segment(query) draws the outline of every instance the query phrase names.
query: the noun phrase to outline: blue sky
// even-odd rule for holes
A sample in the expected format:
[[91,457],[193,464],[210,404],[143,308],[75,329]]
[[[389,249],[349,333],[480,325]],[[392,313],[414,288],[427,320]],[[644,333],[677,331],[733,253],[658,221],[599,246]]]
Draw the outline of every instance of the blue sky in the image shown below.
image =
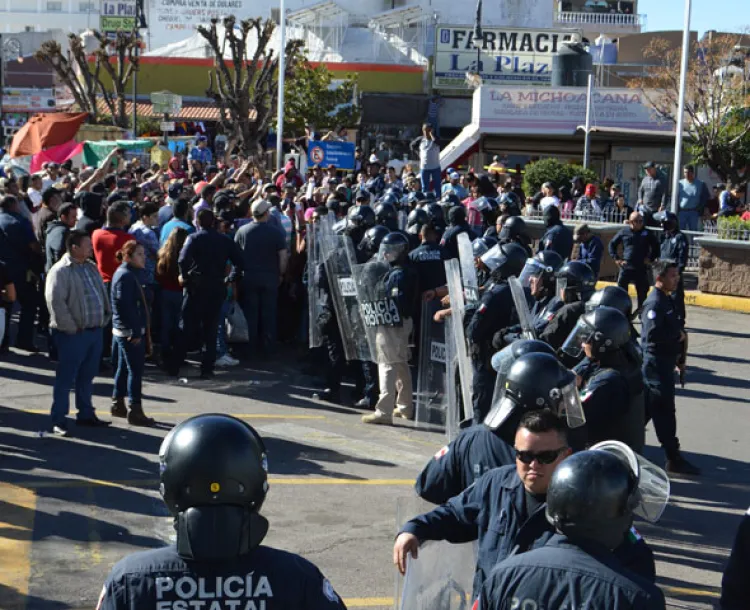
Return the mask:
[[[740,31],[750,26],[750,12],[747,0],[692,0],[691,30],[697,30],[701,36],[706,30],[729,31]],[[682,29],[684,17],[684,0],[638,0],[638,13],[647,15],[647,31],[671,30]],[[737,19],[744,16],[743,20]]]

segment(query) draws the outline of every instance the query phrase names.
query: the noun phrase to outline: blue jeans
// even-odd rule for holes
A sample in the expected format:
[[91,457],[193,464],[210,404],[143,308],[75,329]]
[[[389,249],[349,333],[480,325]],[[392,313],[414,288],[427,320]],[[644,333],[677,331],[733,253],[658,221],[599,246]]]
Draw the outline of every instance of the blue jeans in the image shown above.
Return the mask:
[[260,347],[267,349],[272,349],[276,340],[277,322],[276,318],[278,291],[278,285],[255,285],[244,283],[242,288],[242,308],[248,324],[249,334],[249,349],[254,350]]
[[[420,171],[420,176],[422,187],[422,191],[426,193],[431,190],[439,196],[441,191],[441,171],[440,167],[430,169],[424,169]],[[432,181],[432,188],[429,187]]]
[[103,330],[98,328],[81,331],[72,335],[56,331],[52,331],[58,352],[58,359],[53,390],[53,400],[51,411],[53,425],[65,425],[65,419],[69,412],[69,395],[71,388],[75,388],[75,401],[78,419],[92,419],[95,415],[92,402],[93,380],[98,372],[103,343]]
[[678,218],[679,220],[680,230],[699,231],[699,215],[697,210],[686,210],[684,211],[679,211]]
[[228,353],[227,337],[226,332],[226,318],[230,303],[227,299],[222,304],[220,311],[216,346],[216,358],[219,359]]
[[113,360],[117,362],[114,377],[113,399],[124,398],[126,394],[130,405],[141,404],[142,400],[142,380],[145,363],[145,339],[141,338],[139,344],[134,344],[124,337],[113,336],[112,348]]

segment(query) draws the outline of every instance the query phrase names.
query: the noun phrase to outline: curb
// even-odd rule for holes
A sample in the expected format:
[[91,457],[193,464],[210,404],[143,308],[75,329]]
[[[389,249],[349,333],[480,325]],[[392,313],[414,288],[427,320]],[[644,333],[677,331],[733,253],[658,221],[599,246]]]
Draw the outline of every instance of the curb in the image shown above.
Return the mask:
[[[685,304],[693,306],[750,314],[750,298],[711,294],[703,293],[699,291],[692,290],[685,292]],[[613,286],[617,284],[613,282],[598,282],[595,288],[600,289],[606,286]],[[628,290],[629,294],[633,297],[637,296],[634,286],[630,285]]]

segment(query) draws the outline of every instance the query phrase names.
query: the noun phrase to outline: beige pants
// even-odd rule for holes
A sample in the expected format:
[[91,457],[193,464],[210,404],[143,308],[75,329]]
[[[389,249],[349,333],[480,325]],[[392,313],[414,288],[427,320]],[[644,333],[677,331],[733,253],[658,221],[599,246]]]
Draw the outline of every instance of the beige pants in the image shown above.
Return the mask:
[[[380,391],[379,399],[376,405],[376,410],[387,415],[392,415],[395,407],[397,406],[410,415],[413,409],[413,394],[411,373],[408,363],[409,353],[408,344],[412,326],[412,319],[406,319],[401,327],[384,328],[379,330],[379,340],[386,344],[389,349],[382,351],[388,351],[395,361],[378,364]],[[378,346],[380,350],[384,346]]]

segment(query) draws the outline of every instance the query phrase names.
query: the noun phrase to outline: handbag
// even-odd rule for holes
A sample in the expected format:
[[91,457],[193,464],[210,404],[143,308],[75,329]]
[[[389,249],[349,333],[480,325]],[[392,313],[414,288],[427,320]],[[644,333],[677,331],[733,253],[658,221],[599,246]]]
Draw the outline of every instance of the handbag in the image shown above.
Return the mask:
[[249,327],[241,308],[236,302],[232,302],[229,307],[226,317],[227,343],[249,343]]

